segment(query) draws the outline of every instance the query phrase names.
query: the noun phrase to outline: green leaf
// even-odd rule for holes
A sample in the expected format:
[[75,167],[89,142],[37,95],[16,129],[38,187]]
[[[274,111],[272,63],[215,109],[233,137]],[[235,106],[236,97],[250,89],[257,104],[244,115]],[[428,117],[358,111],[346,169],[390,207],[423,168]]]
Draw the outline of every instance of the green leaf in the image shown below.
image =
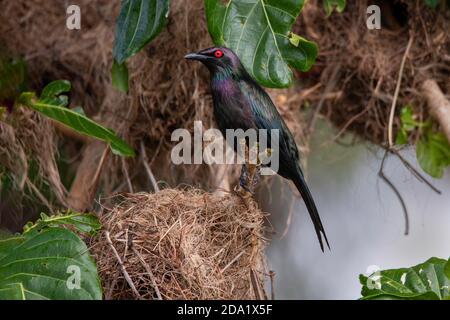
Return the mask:
[[450,258],[445,265],[444,268],[444,272],[447,278],[450,280]]
[[56,215],[48,216],[41,212],[40,218],[34,223],[27,223],[24,228],[24,233],[35,232],[47,227],[72,226],[78,231],[82,233],[87,235],[92,236],[96,235],[99,230],[101,226],[99,221],[97,217],[93,214],[87,213],[79,213],[68,211],[67,213]]
[[403,145],[407,143],[408,141],[408,135],[406,131],[402,128],[400,128],[400,129],[397,133],[396,139],[395,143],[398,145]]
[[75,233],[63,228],[47,227],[38,232],[30,232],[4,240],[0,240],[0,299],[84,299],[89,300],[102,298],[102,293],[100,283],[95,264],[89,255],[85,244]]
[[69,81],[65,80],[57,80],[52,82],[45,86],[41,93],[40,98],[41,99],[53,98],[57,97],[63,93],[65,93],[70,92],[71,88],[71,84]]
[[397,133],[396,140],[396,145],[402,145],[408,143],[408,132],[410,132],[417,128],[423,128],[429,124],[418,122],[414,120],[414,116],[411,105],[407,104],[400,111],[400,127]]
[[333,10],[336,9],[337,12],[340,13],[345,9],[346,4],[346,0],[323,0],[323,4],[326,16],[330,16]]
[[420,123],[414,120],[414,118],[412,108],[410,105],[406,105],[401,109],[400,113],[400,117],[402,128],[407,131],[411,131],[415,129],[416,127],[420,127],[421,125]]
[[125,62],[120,65],[114,60],[111,72],[112,78],[112,83],[113,87],[117,90],[125,93],[128,92],[128,82],[129,78],[127,66]]
[[0,300],[26,300],[25,291],[22,284],[20,283],[13,283],[8,285],[7,284],[4,288],[0,288]]
[[360,282],[362,286],[361,294],[363,299],[371,300],[378,299],[447,299],[450,295],[450,280],[444,275],[444,267],[447,262],[446,260],[437,258],[432,258],[423,263],[410,268],[405,268],[385,270],[376,272],[368,277],[360,274]]
[[268,87],[288,87],[292,82],[293,74],[290,67],[303,71],[308,71],[315,61],[317,54],[317,48],[316,44],[290,32],[292,26],[303,7],[304,0],[286,0],[282,1],[270,0],[229,0],[225,6],[221,0],[205,0],[205,8],[208,30],[216,46],[225,46],[233,50],[239,57],[244,66],[251,76],[262,85]]
[[108,143],[113,153],[122,156],[134,156],[134,150],[125,142],[121,139],[117,137],[113,131],[102,126],[96,123],[81,113],[66,108],[68,101],[67,96],[58,94],[66,92],[70,89],[70,83],[61,80],[53,82],[44,88],[41,98],[36,101],[33,93],[27,92],[21,94],[18,99],[18,102],[42,114],[47,117],[56,121],[79,133]]
[[442,178],[444,171],[450,164],[450,146],[445,136],[441,133],[434,133],[430,130],[426,130],[421,136],[416,146],[416,156],[419,164],[424,171],[434,178]]
[[441,0],[423,0],[426,6],[427,6],[433,9],[437,9],[436,8],[438,5],[440,1]]
[[113,51],[113,56],[115,60],[120,66],[127,59],[138,52],[156,36],[159,34],[166,22],[169,10],[169,0],[163,0],[144,1],[134,0],[122,0],[119,15],[116,21],[114,46]]

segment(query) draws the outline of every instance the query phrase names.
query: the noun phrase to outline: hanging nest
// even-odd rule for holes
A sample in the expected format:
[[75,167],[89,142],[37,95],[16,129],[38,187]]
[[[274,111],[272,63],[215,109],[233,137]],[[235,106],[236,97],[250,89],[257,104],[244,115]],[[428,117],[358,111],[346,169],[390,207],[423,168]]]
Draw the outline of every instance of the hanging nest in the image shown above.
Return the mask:
[[224,299],[265,299],[264,282],[266,273],[263,253],[265,242],[262,235],[264,215],[252,202],[246,202],[238,196],[229,194],[223,197],[206,193],[197,189],[182,190],[166,189],[155,194],[140,193],[134,194],[124,194],[113,199],[117,205],[102,212],[101,219],[103,230],[99,236],[91,241],[91,251],[96,260],[106,299]]
[[[412,1],[399,0],[395,1],[382,0],[374,1],[347,1],[347,5],[343,13],[333,13],[328,19],[323,12],[322,1],[308,1],[295,28],[298,33],[318,43],[319,51],[317,62],[307,76],[301,78],[300,86],[305,93],[302,98],[312,103],[316,117],[319,113],[332,121],[339,128],[335,140],[350,130],[366,140],[379,145],[386,145],[387,139],[389,114],[392,106],[399,77],[401,63],[406,55],[397,102],[393,126],[394,132],[400,127],[399,112],[402,106],[410,104],[419,120],[429,118],[429,107],[422,86],[426,79],[433,79],[444,93],[450,94],[450,12],[448,4],[444,1],[434,10],[427,7],[422,0]],[[366,25],[368,5],[377,4],[381,10],[381,30],[369,30]],[[412,134],[410,142],[417,138]],[[405,53],[410,41],[410,50]]]
[[[207,69],[197,63],[189,63],[183,58],[186,53],[199,50],[212,45],[206,26],[203,1],[199,0],[188,1],[176,0],[170,2],[170,15],[166,28],[142,51],[127,62],[130,74],[130,92],[126,95],[112,89],[110,76],[115,19],[119,11],[119,1],[101,0],[97,1],[81,0],[76,3],[81,7],[82,21],[81,30],[69,30],[65,27],[66,19],[66,3],[59,1],[38,0],[34,1],[18,0],[5,2],[0,13],[0,42],[14,56],[23,57],[27,65],[29,89],[38,92],[48,83],[57,79],[67,79],[73,84],[69,102],[72,107],[83,106],[85,113],[96,121],[114,130],[135,148],[137,155],[134,159],[123,159],[113,156],[106,158],[99,184],[104,195],[120,191],[149,190],[147,175],[140,174],[145,171],[145,163],[149,165],[158,181],[164,181],[169,185],[189,184],[208,190],[220,188],[229,189],[229,185],[238,177],[238,169],[234,166],[183,165],[175,167],[170,160],[170,151],[174,144],[170,138],[173,130],[181,128],[192,130],[194,121],[201,120],[205,130],[214,126],[212,115],[212,103],[209,93]],[[46,139],[55,141],[59,135],[60,151],[72,176],[75,171],[75,179],[67,200],[74,209],[81,209],[72,200],[77,197],[85,197],[87,186],[97,171],[99,160],[104,150],[103,144],[92,144],[84,139],[58,127],[47,132]],[[287,90],[271,90],[271,94],[296,137],[302,136],[298,104],[288,103]],[[38,142],[32,150],[53,154],[46,156],[58,159],[56,149],[44,150]],[[60,187],[53,183],[55,193],[61,194]],[[71,182],[73,177],[64,180]]]
[[42,211],[39,210],[51,211],[56,203],[64,206],[67,192],[61,180],[56,160],[58,156],[57,141],[51,121],[28,109],[23,108],[15,110],[11,115],[6,114],[0,115],[0,225],[14,231],[22,230],[23,222],[32,219]]

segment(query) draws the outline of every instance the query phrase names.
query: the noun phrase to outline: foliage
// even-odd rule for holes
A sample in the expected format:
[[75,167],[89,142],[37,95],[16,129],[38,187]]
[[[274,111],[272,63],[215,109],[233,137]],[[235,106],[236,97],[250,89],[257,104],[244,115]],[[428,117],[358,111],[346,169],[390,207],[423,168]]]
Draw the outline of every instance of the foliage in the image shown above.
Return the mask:
[[323,4],[326,15],[326,16],[330,16],[334,9],[336,9],[337,12],[342,13],[345,8],[346,4],[346,0],[323,0]]
[[43,90],[40,97],[36,98],[34,93],[30,92],[25,92],[20,95],[18,102],[42,114],[47,117],[60,123],[79,133],[108,143],[113,153],[123,156],[134,156],[134,152],[132,148],[121,139],[117,137],[113,131],[102,126],[96,123],[81,113],[67,108],[68,102],[68,97],[62,93],[69,92],[71,87],[70,82],[66,81],[58,80],[47,85]]
[[380,271],[374,273],[368,277],[360,274],[360,282],[362,285],[362,299],[368,300],[383,299],[425,299],[430,300],[443,299],[450,299],[450,260],[446,260],[437,258],[431,258],[424,263],[408,268],[392,269]]
[[435,9],[438,5],[440,1],[441,0],[424,0],[422,1],[426,4],[425,5],[433,9]]
[[167,20],[169,9],[169,0],[140,1],[136,0],[122,0],[121,5],[120,12],[116,22],[114,47],[113,54],[114,59],[112,73],[112,82],[114,87],[119,90],[124,92],[128,91],[128,72],[125,60],[137,53],[157,35],[160,33]]
[[35,299],[101,299],[102,295],[100,283],[95,264],[89,255],[85,243],[73,232],[63,226],[69,226],[92,235],[99,229],[99,223],[93,215],[83,215],[70,212],[65,215],[50,217],[43,214],[36,224],[27,224],[22,234],[0,238],[0,299],[18,299],[22,300]]
[[424,171],[434,178],[442,178],[444,171],[450,164],[450,145],[445,136],[440,132],[434,132],[430,120],[422,123],[414,120],[413,114],[411,106],[407,105],[401,109],[400,117],[401,125],[396,138],[396,143],[400,145],[408,143],[408,134],[414,130],[419,128],[420,135],[416,145],[416,156],[419,164]]
[[15,99],[25,88],[26,68],[25,62],[19,58],[12,58],[5,55],[0,52],[0,108],[2,107],[6,108],[10,111],[12,111],[12,106]]
[[281,2],[272,0],[268,1],[256,0],[251,1],[237,0],[231,0],[225,5],[219,0],[205,0],[205,8],[208,30],[216,46],[225,46],[233,50],[239,57],[246,69],[256,81],[267,87],[288,87],[292,82],[293,74],[290,67],[303,71],[309,70],[316,59],[317,53],[317,45],[289,31],[304,6],[304,0],[289,0]]
[[96,216],[92,214],[88,213],[85,214],[73,212],[69,210],[69,211],[64,214],[49,216],[43,213],[42,212],[39,219],[35,223],[29,222],[24,226],[24,232],[38,231],[48,227],[57,227],[61,226],[66,225],[72,226],[77,231],[90,236],[94,236],[100,229],[101,226]]

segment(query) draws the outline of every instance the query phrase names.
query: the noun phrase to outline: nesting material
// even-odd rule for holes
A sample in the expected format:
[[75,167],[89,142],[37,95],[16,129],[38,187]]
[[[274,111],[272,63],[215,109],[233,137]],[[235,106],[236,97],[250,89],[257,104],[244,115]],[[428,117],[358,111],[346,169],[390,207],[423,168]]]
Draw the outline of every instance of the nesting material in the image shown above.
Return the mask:
[[[330,17],[326,17],[323,11],[322,1],[314,0],[307,3],[295,27],[295,31],[316,42],[320,48],[317,62],[307,76],[302,78],[302,87],[312,89],[304,98],[312,103],[316,111],[332,121],[339,128],[336,138],[348,131],[353,131],[363,138],[374,143],[383,145],[387,142],[388,122],[393,103],[396,100],[393,128],[395,132],[400,124],[399,116],[401,107],[410,104],[419,120],[427,119],[429,115],[426,98],[422,93],[421,88],[426,79],[433,79],[447,95],[450,94],[450,32],[450,13],[447,2],[441,1],[439,6],[434,10],[426,6],[424,1],[413,1],[405,0],[347,1],[347,5],[343,13],[333,13]],[[368,17],[367,8],[371,5],[378,5],[381,12],[381,29],[369,29],[365,23]],[[400,76],[400,64],[406,54],[406,63]],[[396,87],[399,83],[398,99],[395,98]],[[410,50],[406,53],[409,41],[412,41]],[[416,135],[411,135],[410,142],[414,142]]]
[[265,244],[263,237],[263,225],[264,215],[252,202],[232,194],[221,196],[212,195],[196,189],[182,190],[166,189],[154,194],[142,193],[121,195],[115,198],[119,205],[105,211],[101,218],[104,231],[92,242],[91,251],[96,259],[103,286],[106,299],[261,299],[267,298],[264,291],[265,269],[263,251]]

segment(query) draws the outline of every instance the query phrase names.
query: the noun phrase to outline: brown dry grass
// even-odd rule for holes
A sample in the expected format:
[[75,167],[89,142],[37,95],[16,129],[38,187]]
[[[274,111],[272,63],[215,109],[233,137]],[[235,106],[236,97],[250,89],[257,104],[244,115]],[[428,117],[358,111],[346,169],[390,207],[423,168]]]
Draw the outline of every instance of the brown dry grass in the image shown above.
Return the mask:
[[[112,128],[131,143],[139,153],[141,141],[144,143],[147,158],[157,178],[173,186],[183,183],[191,184],[213,191],[222,181],[213,175],[218,169],[207,166],[174,166],[170,164],[169,151],[173,144],[170,140],[170,134],[174,129],[185,128],[192,130],[194,120],[202,120],[206,130],[213,125],[211,99],[209,95],[207,70],[199,64],[185,62],[183,58],[185,54],[211,45],[204,18],[203,4],[201,0],[188,1],[176,0],[171,2],[169,21],[167,26],[151,44],[128,62],[130,73],[130,94],[126,96],[115,92],[110,84],[111,51],[113,43],[114,21],[119,9],[119,2],[102,0],[96,1],[83,0],[78,2],[82,10],[82,31],[70,31],[65,28],[65,3],[58,1],[32,1],[19,0],[5,2],[0,17],[3,22],[0,26],[0,41],[11,53],[24,57],[28,66],[30,88],[38,91],[47,83],[56,79],[68,79],[72,82],[71,105],[84,107],[86,113],[97,121]],[[125,165],[115,156],[107,160],[106,170],[101,180],[105,193],[127,190],[123,181],[129,176],[136,189],[148,188],[147,181],[139,173],[143,171],[142,157],[126,161]],[[285,91],[272,91],[273,97],[282,96],[279,106],[282,113],[295,133],[301,133],[297,108],[292,104],[281,103],[286,100]],[[63,137],[65,146],[75,169],[82,159],[83,151],[69,139]],[[236,179],[236,168],[227,168],[225,174]]]
[[[394,131],[399,125],[399,111],[403,105],[410,103],[419,119],[428,118],[425,96],[422,95],[420,87],[425,80],[431,78],[437,81],[443,91],[450,95],[450,33],[450,11],[448,7],[432,10],[426,7],[421,0],[409,1],[364,1],[347,1],[347,7],[342,14],[333,13],[329,18],[325,18],[319,1],[312,1],[307,4],[296,27],[299,33],[318,43],[320,50],[318,60],[306,81],[312,86],[319,83],[321,87],[305,98],[312,102],[316,112],[320,112],[338,127],[337,138],[347,131],[356,132],[360,137],[379,145],[383,145],[387,143],[388,122],[401,62],[410,38],[413,37],[411,49],[407,57],[397,103]],[[369,30],[366,26],[366,10],[369,4],[377,4],[381,7],[382,30]]]
[[[135,194],[124,194],[115,198],[117,205],[102,212],[101,219],[104,230],[91,244],[91,249],[96,259],[104,290],[106,299],[128,299],[132,298],[155,299],[159,296],[164,299],[246,299],[265,298],[264,287],[265,273],[263,227],[264,214],[258,209],[249,209],[240,197],[230,194],[223,197],[212,195],[196,189],[180,190],[166,189],[156,194],[139,193]],[[134,293],[125,279],[125,272],[130,278],[135,288]],[[125,270],[123,271],[112,246],[116,249]],[[110,244],[105,235],[105,231],[109,232]],[[256,280],[252,285],[251,272]]]

